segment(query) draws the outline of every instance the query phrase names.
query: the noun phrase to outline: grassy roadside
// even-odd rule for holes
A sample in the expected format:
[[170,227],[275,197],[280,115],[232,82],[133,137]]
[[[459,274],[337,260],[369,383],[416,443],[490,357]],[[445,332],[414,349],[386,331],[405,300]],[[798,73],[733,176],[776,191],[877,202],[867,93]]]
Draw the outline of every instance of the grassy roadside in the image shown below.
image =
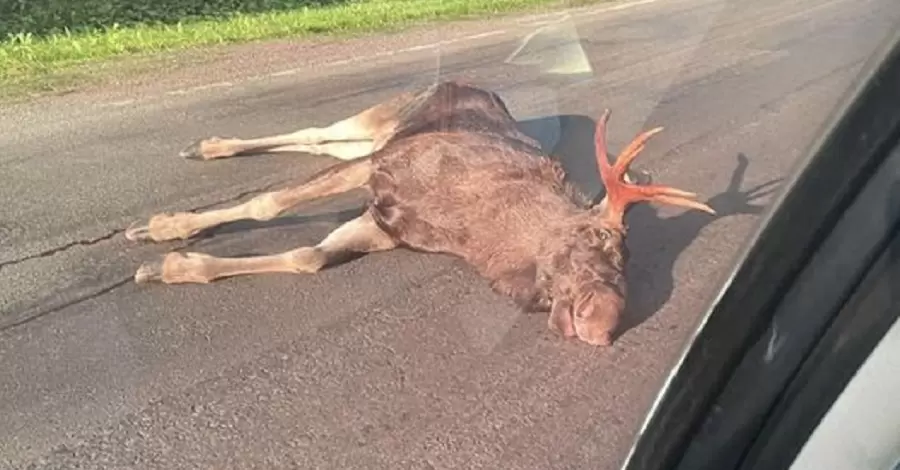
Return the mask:
[[226,18],[171,25],[142,25],[126,28],[115,28],[75,34],[61,34],[38,39],[22,35],[0,42],[0,98],[69,89],[90,78],[84,73],[87,65],[94,73],[105,68],[115,70],[109,63],[125,58],[138,57],[196,47],[291,37],[306,37],[314,35],[342,35],[399,29],[405,26],[439,20],[450,20],[588,4],[605,0],[354,0],[332,6],[256,14],[238,14]]

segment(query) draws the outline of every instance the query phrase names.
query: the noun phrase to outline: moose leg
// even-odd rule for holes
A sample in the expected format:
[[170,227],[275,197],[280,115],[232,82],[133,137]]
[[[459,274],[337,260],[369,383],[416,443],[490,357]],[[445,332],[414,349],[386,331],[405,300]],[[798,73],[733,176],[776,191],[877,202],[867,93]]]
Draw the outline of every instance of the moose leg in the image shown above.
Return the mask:
[[[308,152],[321,155],[328,155],[344,160],[360,158],[367,156],[379,148],[394,129],[397,123],[399,110],[413,99],[413,95],[409,93],[402,93],[387,101],[367,109],[358,114],[336,122],[326,127],[312,127],[285,134],[249,139],[211,137],[195,142],[180,152],[180,156],[185,158],[207,160],[230,157],[235,155],[256,152]],[[347,145],[318,146],[326,142],[345,143]]]
[[142,241],[151,240],[156,242],[189,238],[202,231],[225,223],[248,219],[263,221],[273,219],[286,210],[304,201],[317,199],[346,192],[363,186],[367,183],[372,171],[371,161],[367,159],[343,162],[328,168],[314,176],[305,184],[295,187],[261,194],[244,203],[226,208],[197,213],[181,212],[172,214],[166,213],[154,215],[147,224],[134,224],[125,231],[126,238],[132,241]]
[[358,141],[334,142],[329,142],[313,144],[294,144],[275,147],[267,149],[268,153],[289,152],[294,152],[333,157],[343,161],[353,160],[366,157],[372,154],[378,147],[375,141],[369,140],[362,140]]
[[200,253],[186,253],[170,252],[157,262],[143,264],[137,271],[134,278],[137,283],[160,281],[167,284],[184,283],[208,283],[216,279],[241,275],[272,273],[314,273],[328,266],[341,261],[347,256],[356,253],[368,253],[378,251],[386,251],[394,248],[398,245],[391,237],[380,229],[369,211],[363,215],[344,224],[333,231],[318,244],[311,247],[303,247],[278,254],[263,256],[236,258],[222,258]]

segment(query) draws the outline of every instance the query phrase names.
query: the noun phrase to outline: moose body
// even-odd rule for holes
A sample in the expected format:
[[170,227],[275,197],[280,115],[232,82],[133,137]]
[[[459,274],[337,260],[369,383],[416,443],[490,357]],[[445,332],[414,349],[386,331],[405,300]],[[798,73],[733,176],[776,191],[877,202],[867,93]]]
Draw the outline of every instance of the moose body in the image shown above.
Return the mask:
[[634,185],[625,175],[628,165],[656,129],[639,135],[611,166],[606,155],[605,128],[609,112],[598,121],[596,137],[598,165],[608,194],[595,206],[566,181],[562,167],[544,154],[538,142],[522,133],[500,97],[488,90],[448,80],[414,93],[405,93],[326,128],[308,128],[290,134],[250,140],[212,138],[197,142],[181,153],[184,157],[207,160],[255,151],[297,151],[333,156],[344,161],[321,172],[298,187],[263,194],[241,205],[200,213],[158,214],[146,225],[134,225],[125,232],[128,239],[161,241],[186,238],[223,223],[244,219],[268,220],[299,203],[367,186],[371,196],[365,213],[337,228],[315,247],[303,247],[281,254],[243,258],[220,258],[198,253],[169,253],[161,261],[142,265],[134,278],[139,282],[157,280],[167,283],[208,282],[221,277],[270,272],[316,272],[350,253],[363,253],[405,247],[420,251],[456,255],[475,268],[497,292],[512,297],[524,310],[549,311],[548,325],[559,333],[596,345],[610,345],[625,304],[627,251],[624,214],[629,204],[640,201],[653,201],[713,212],[711,208],[693,200],[694,194],[662,186]]

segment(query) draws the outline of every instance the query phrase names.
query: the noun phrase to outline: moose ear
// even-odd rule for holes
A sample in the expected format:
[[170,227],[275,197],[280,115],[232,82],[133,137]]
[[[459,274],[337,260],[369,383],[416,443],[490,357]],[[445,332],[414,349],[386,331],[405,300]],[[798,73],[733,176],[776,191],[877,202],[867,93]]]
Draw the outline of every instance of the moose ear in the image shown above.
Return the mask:
[[554,301],[551,310],[548,320],[548,327],[553,331],[557,332],[565,337],[571,338],[576,336],[573,321],[571,303],[564,301]]

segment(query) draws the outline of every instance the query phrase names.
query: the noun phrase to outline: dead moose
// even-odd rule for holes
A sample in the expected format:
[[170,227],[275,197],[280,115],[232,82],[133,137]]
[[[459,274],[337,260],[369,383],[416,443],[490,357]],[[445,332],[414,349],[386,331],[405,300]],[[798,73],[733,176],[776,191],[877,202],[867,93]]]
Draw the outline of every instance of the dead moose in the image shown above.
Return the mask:
[[157,214],[145,225],[132,225],[126,232],[127,239],[161,241],[189,238],[214,226],[243,219],[270,220],[299,203],[367,186],[371,196],[364,214],[338,227],[318,244],[264,257],[221,258],[199,253],[169,253],[157,262],[142,264],[135,276],[136,282],[203,283],[230,276],[266,273],[313,273],[347,256],[403,247],[424,252],[454,254],[473,266],[495,291],[512,297],[524,310],[549,312],[548,327],[567,337],[574,337],[593,345],[611,345],[625,303],[627,258],[625,212],[630,205],[644,200],[715,213],[708,205],[695,201],[695,194],[659,185],[639,185],[626,176],[629,165],[660,127],[638,135],[611,165],[607,156],[606,126],[610,113],[607,109],[596,125],[596,157],[607,195],[594,206],[567,181],[560,165],[546,156],[537,141],[523,134],[498,94],[460,82],[445,81],[414,93],[405,93],[324,128],[310,128],[283,135],[249,140],[210,138],[195,143],[181,152],[183,157],[208,160],[256,151],[304,152],[335,157],[343,161],[316,174],[303,185],[263,194],[228,208],[197,213]]

